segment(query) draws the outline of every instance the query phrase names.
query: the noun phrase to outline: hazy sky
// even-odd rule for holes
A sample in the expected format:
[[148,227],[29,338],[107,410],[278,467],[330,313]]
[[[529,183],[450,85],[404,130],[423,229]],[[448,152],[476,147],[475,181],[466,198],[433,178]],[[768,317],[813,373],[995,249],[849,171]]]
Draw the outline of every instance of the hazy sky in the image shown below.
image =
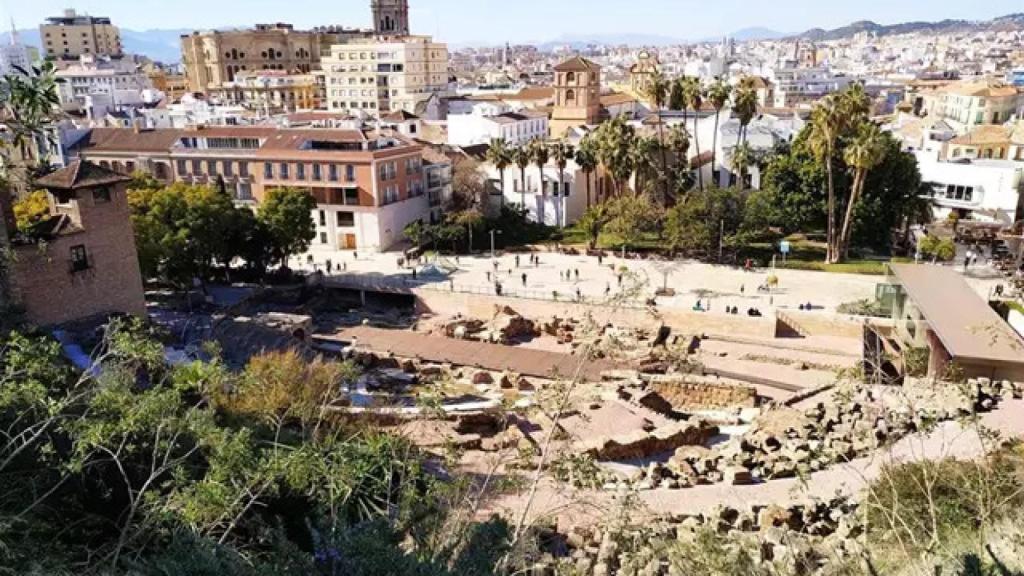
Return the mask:
[[[834,28],[865,18],[884,24],[911,20],[984,19],[1024,10],[1024,0],[989,0],[981,3],[959,0],[620,0],[411,0],[412,33],[432,34],[449,43],[484,42],[493,43],[555,40],[564,34],[642,33],[684,38],[714,37],[747,27],[763,27],[784,32],[797,32],[814,27]],[[34,28],[47,16],[56,15],[69,6],[91,14],[110,17],[121,27],[139,30],[154,28],[205,28],[248,25],[257,22],[284,21],[303,27],[325,24],[366,26],[370,23],[368,0],[0,0],[0,11],[5,23],[12,16],[19,28]]]

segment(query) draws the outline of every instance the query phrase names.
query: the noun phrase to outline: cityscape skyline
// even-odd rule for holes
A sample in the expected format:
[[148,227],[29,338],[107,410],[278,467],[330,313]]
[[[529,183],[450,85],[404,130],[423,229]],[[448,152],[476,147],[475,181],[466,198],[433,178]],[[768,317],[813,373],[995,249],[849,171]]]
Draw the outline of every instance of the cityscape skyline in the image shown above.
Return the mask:
[[[996,0],[979,7],[950,1],[893,3],[873,0],[816,10],[811,0],[780,0],[768,14],[752,14],[745,6],[747,0],[725,0],[710,7],[691,0],[645,0],[638,11],[637,3],[604,6],[598,12],[585,0],[563,0],[555,5],[537,0],[522,0],[502,17],[501,36],[493,34],[493,14],[499,3],[494,0],[482,0],[469,5],[453,0],[422,0],[410,8],[413,34],[431,34],[454,45],[566,42],[603,36],[634,36],[695,41],[729,35],[754,28],[785,34],[797,34],[813,28],[833,29],[866,19],[883,25],[911,21],[938,21],[946,19],[985,20],[1021,11],[1021,4],[1014,0]],[[280,3],[263,0],[247,1],[242,11],[236,1],[212,5],[195,0],[183,0],[171,6],[157,1],[90,0],[74,3],[52,0],[24,3],[1,0],[0,16],[23,30],[33,28],[70,6],[82,13],[111,17],[123,28],[133,30],[197,29],[242,27],[261,22],[287,22],[304,29],[328,23],[352,27],[370,26],[363,0],[345,0],[326,12],[323,0],[295,0],[284,10]],[[620,24],[643,15],[658,13],[666,17],[642,18],[645,27]],[[573,28],[565,28],[565,21],[573,22]],[[203,14],[201,22],[195,14]]]

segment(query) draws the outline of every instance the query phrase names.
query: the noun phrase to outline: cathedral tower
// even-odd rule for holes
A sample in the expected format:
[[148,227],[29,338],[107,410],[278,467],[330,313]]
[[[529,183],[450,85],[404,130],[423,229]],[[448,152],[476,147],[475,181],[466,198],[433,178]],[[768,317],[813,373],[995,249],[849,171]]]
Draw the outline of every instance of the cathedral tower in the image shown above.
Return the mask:
[[371,7],[373,16],[375,33],[379,35],[396,36],[409,36],[408,0],[371,0]]

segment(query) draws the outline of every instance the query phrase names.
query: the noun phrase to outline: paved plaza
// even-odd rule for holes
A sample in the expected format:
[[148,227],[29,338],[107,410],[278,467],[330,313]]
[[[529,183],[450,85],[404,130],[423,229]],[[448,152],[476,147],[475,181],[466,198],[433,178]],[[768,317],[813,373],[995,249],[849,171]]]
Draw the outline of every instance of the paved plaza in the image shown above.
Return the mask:
[[[597,257],[540,251],[518,253],[500,253],[493,259],[487,254],[453,257],[444,256],[416,264],[416,280],[459,291],[494,294],[496,281],[501,284],[502,293],[506,296],[551,299],[575,300],[578,294],[587,302],[598,302],[627,290],[641,301],[654,296],[657,289],[665,285],[675,290],[675,296],[656,298],[659,306],[692,309],[699,299],[704,309],[709,305],[713,314],[735,306],[741,315],[753,308],[766,315],[776,309],[795,310],[810,303],[815,311],[832,314],[841,303],[874,298],[876,286],[884,277],[782,269],[759,269],[749,272],[737,267],[705,264],[691,260],[665,261],[626,259],[616,256]],[[375,277],[394,282],[413,281],[413,272],[408,262],[400,267],[401,253],[362,253],[313,249],[309,254],[291,260],[292,266],[301,269],[315,268],[327,274],[327,262],[331,263],[330,276]],[[993,281],[988,278],[967,278],[980,295],[987,296]],[[760,290],[773,272],[780,282],[771,292]],[[447,277],[431,274],[431,262],[451,272]],[[530,263],[531,256],[537,256],[539,263]]]

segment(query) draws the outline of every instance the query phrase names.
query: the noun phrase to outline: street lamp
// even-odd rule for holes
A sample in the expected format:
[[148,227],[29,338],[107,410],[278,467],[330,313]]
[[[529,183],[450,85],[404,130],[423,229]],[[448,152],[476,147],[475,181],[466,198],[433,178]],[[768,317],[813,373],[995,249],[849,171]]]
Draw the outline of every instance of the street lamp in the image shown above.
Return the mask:
[[495,245],[495,235],[501,235],[503,231],[497,230],[490,230],[489,235],[490,233],[491,249],[491,256],[493,260],[496,256]]

